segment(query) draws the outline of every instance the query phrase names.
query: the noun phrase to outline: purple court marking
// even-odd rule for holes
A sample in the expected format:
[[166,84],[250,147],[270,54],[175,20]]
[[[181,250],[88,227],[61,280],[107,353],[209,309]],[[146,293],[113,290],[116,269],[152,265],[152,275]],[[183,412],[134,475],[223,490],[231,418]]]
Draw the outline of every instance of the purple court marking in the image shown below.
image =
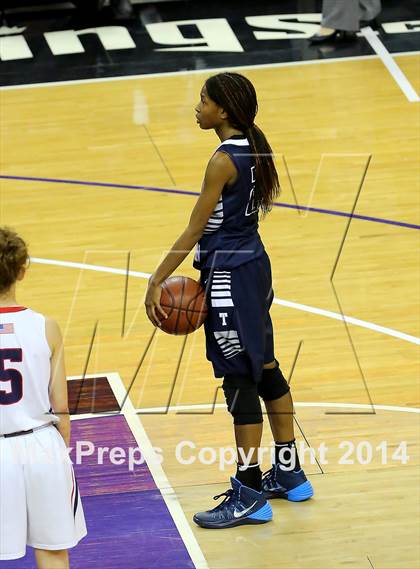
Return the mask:
[[[74,466],[82,499],[88,531],[88,535],[74,549],[70,550],[71,569],[114,569],[119,566],[128,569],[194,569],[194,565],[179,534],[174,522],[146,464],[136,465],[131,473],[128,469],[128,465],[115,465],[110,462],[108,454],[104,454],[103,464],[98,465],[95,455],[84,457],[82,464]],[[123,415],[79,420],[72,422],[72,446],[78,441],[90,441],[97,447],[120,447],[127,452],[130,446],[136,448],[137,444]],[[1,569],[35,569],[33,551],[28,547],[27,556],[17,560],[0,562]]]
[[[174,194],[188,195],[193,196],[199,196],[201,193],[191,191],[134,185],[119,184],[113,183],[72,180],[43,178],[22,176],[0,175],[0,179],[9,179],[14,180],[69,184],[126,189],[147,191]],[[393,225],[413,229],[420,230],[420,225],[381,218],[350,213],[333,210],[294,205],[276,201],[273,205],[277,207],[281,207],[330,215],[352,218],[379,223]]]

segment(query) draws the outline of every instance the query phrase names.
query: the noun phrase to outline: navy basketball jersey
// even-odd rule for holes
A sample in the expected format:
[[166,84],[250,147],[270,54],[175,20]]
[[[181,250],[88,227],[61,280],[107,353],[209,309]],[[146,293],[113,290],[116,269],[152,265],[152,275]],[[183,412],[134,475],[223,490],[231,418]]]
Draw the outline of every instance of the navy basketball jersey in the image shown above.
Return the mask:
[[236,135],[221,143],[216,151],[224,152],[229,155],[236,167],[238,175],[235,184],[223,188],[219,201],[210,217],[197,247],[194,260],[194,267],[198,269],[223,268],[233,268],[258,258],[264,253],[264,247],[258,232],[258,209],[255,205],[254,199],[256,175],[255,170],[255,162],[247,138],[242,135]]

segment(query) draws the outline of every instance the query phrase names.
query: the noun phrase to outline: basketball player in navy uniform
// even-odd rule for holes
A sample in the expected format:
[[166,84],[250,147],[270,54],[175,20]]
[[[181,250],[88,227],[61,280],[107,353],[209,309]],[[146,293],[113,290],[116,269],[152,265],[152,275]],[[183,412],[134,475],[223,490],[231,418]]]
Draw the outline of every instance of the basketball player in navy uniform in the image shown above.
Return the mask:
[[[192,212],[188,225],[150,279],[145,301],[147,313],[151,321],[158,326],[166,314],[160,304],[161,284],[179,265],[197,243],[194,266],[201,271],[201,282],[206,289],[209,312],[205,325],[207,358],[212,362],[215,376],[223,379],[223,388],[229,412],[232,414],[238,455],[237,473],[231,480],[231,489],[217,497],[226,496],[215,509],[195,514],[194,520],[198,525],[208,528],[224,528],[245,524],[258,524],[270,521],[273,515],[268,498],[282,498],[294,501],[303,501],[313,496],[313,489],[300,466],[295,444],[293,424],[293,405],[289,386],[280,369],[274,353],[272,324],[269,311],[273,296],[270,262],[258,232],[258,218],[268,213],[279,191],[279,182],[270,147],[264,134],[254,123],[257,110],[257,100],[254,87],[248,79],[238,73],[221,73],[209,78],[202,89],[196,112],[197,121],[202,129],[214,129],[221,142],[207,165],[201,193]],[[258,451],[262,437],[263,419],[260,398],[264,401],[275,443],[275,460],[273,466],[263,477],[258,461]]]
[[16,282],[23,279],[28,261],[27,245],[16,233],[7,228],[0,228],[0,561],[22,558],[25,554],[27,545],[34,547],[38,569],[67,569],[69,565],[67,549],[74,547],[86,533],[85,521],[77,484],[67,450],[70,443],[70,425],[62,338],[57,322],[17,303],[15,294]]

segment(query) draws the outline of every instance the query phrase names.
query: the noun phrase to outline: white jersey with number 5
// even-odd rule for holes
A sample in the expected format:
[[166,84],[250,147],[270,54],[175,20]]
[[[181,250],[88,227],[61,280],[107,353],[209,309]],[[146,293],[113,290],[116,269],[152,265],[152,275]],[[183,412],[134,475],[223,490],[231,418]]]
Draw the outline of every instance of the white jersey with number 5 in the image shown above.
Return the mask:
[[50,365],[51,351],[46,338],[46,320],[44,316],[30,309],[22,307],[0,307],[0,435],[34,428],[53,421],[57,421],[57,417],[50,413],[51,406],[49,397]]
[[59,419],[51,414],[49,393],[51,352],[46,335],[46,320],[44,316],[24,307],[0,307],[0,434],[15,433],[46,425],[45,428],[11,437],[0,437],[0,561],[18,559],[25,555],[27,544],[36,549],[51,550],[61,550],[73,547],[87,534],[84,515],[77,483],[64,440],[58,430],[48,423]]

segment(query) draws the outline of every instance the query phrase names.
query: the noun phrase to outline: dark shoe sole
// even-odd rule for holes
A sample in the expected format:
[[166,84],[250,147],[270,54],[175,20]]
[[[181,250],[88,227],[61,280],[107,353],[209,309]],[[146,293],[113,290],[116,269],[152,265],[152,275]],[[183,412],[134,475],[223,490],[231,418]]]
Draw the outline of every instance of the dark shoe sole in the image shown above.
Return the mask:
[[308,480],[295,488],[287,492],[264,492],[264,497],[267,499],[285,499],[289,501],[298,502],[305,501],[309,499],[314,495],[314,491],[311,484]]
[[193,516],[193,521],[201,527],[209,529],[221,529],[239,526],[242,525],[253,525],[266,523],[272,520],[272,509],[267,500],[264,505],[259,509],[248,516],[244,516],[243,518],[236,518],[223,522],[208,522],[201,520],[197,517],[197,514]]

